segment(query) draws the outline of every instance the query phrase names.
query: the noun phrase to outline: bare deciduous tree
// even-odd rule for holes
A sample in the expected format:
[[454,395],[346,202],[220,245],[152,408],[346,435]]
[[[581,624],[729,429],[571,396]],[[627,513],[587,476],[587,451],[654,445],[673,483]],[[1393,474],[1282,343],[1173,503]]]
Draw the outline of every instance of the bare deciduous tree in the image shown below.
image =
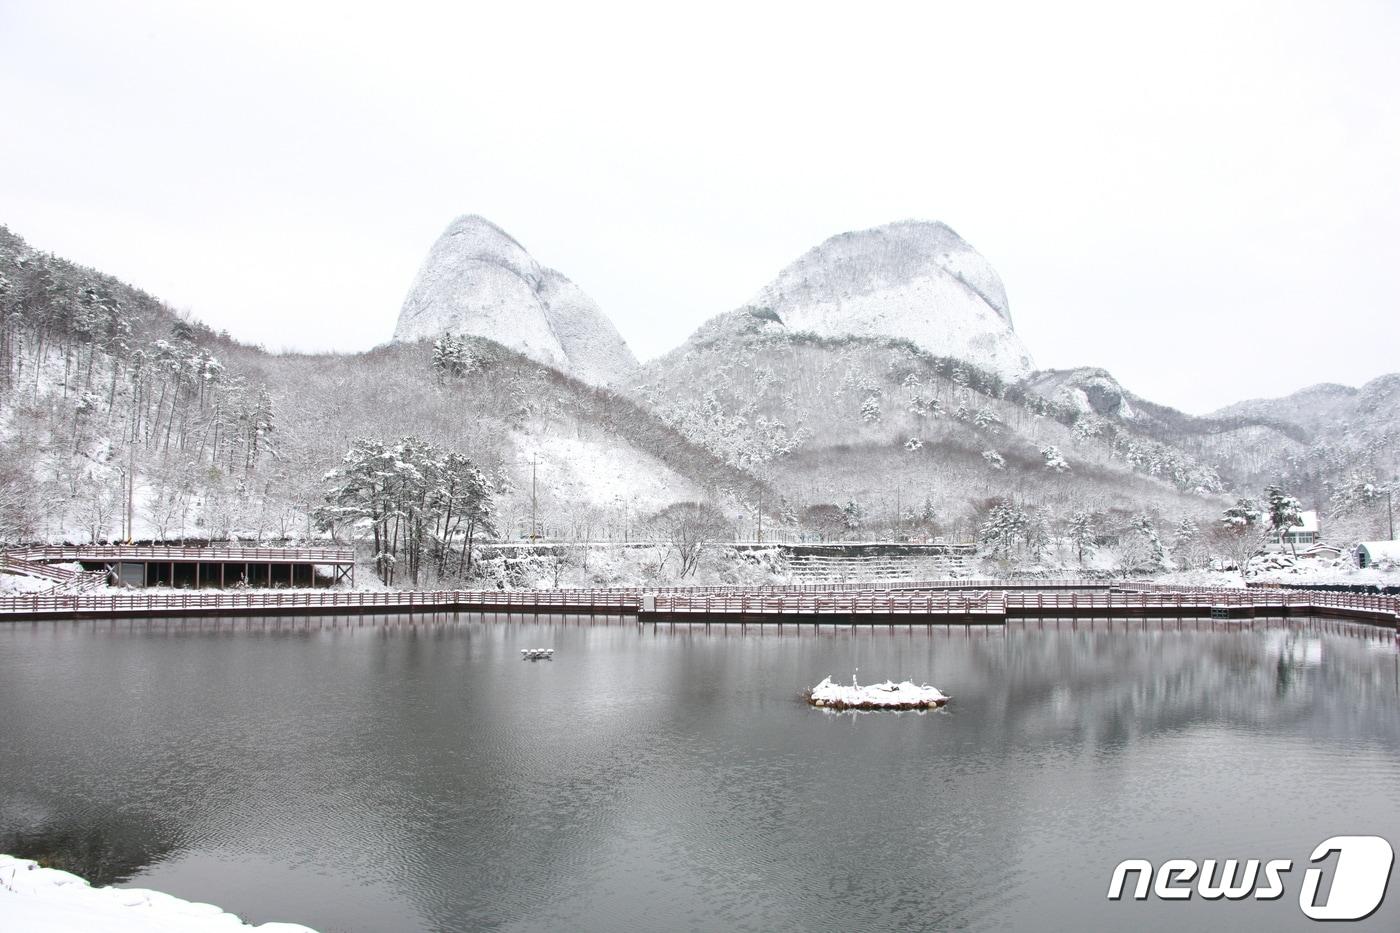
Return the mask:
[[708,504],[692,502],[680,502],[667,507],[656,514],[652,521],[658,532],[677,554],[680,562],[679,578],[683,578],[694,572],[707,545],[732,537],[733,529],[718,509]]

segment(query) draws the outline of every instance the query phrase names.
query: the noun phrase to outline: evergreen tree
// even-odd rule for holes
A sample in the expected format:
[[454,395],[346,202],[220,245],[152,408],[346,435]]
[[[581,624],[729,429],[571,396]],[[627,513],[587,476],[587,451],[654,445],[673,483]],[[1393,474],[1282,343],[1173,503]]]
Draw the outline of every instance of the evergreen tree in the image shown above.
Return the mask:
[[1243,575],[1247,573],[1249,561],[1259,550],[1263,542],[1259,532],[1263,514],[1253,500],[1242,497],[1237,499],[1236,504],[1224,510],[1217,531],[1216,541]]
[[1042,448],[1040,452],[1044,460],[1045,469],[1055,473],[1065,473],[1071,468],[1056,446],[1049,445]]
[[1172,534],[1172,543],[1173,551],[1180,565],[1188,567],[1195,563],[1193,557],[1195,548],[1200,536],[1200,530],[1196,522],[1188,516],[1181,519]]
[[[337,469],[328,474],[325,503],[316,513],[317,524],[335,534],[338,529],[366,525],[373,542],[376,572],[384,582],[392,585],[400,567],[412,583],[418,584],[429,561],[441,577],[449,571],[451,557],[459,553],[457,575],[470,571],[472,541],[477,534],[495,534],[492,509],[492,483],[470,458],[409,435],[390,446],[370,438],[355,441]],[[454,541],[461,539],[461,552],[454,552]]]
[[979,538],[994,556],[1005,558],[1009,557],[1017,542],[1025,536],[1030,526],[1030,518],[1025,510],[1008,499],[1003,499],[994,504],[979,528]]
[[[1270,528],[1281,544],[1289,528],[1302,525],[1302,504],[1296,497],[1286,494],[1278,485],[1271,485],[1266,488],[1266,505]],[[1296,558],[1296,546],[1290,543],[1290,549]]]
[[1078,562],[1082,565],[1086,555],[1091,555],[1096,548],[1098,535],[1097,521],[1092,513],[1082,510],[1077,510],[1070,518],[1067,529],[1068,538],[1074,547]]

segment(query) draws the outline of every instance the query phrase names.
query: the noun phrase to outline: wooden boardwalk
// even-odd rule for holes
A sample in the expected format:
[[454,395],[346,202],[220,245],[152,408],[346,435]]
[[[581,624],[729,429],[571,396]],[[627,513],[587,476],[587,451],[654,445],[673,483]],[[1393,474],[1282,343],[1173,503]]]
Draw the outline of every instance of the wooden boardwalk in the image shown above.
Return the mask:
[[309,592],[268,590],[194,591],[155,594],[136,591],[56,592],[0,597],[0,620],[152,617],[504,611],[513,613],[635,616],[643,624],[691,621],[741,624],[791,621],[846,625],[996,625],[1019,619],[1156,617],[1182,619],[1243,619],[1266,616],[1310,616],[1361,621],[1395,630],[1400,622],[1400,597],[1272,589],[1227,590],[1177,589],[1137,583],[1127,587],[1081,582],[1050,588],[1039,584],[961,585],[942,580],[919,588],[851,589],[792,588],[752,590],[737,588],[602,589],[487,591],[382,591],[328,590]]

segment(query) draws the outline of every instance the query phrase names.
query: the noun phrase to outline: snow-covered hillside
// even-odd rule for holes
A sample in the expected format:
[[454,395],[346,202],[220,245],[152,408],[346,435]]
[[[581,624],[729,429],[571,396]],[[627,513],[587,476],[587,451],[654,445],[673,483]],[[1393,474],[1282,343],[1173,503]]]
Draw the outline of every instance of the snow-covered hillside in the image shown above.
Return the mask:
[[852,336],[825,338],[785,330],[757,310],[724,315],[708,323],[681,348],[645,366],[635,393],[690,440],[716,451],[732,464],[770,478],[802,522],[816,526],[825,514],[844,510],[847,526],[928,530],[965,539],[974,533],[974,518],[985,501],[1013,490],[1019,498],[1055,507],[1064,516],[1080,510],[1156,510],[1165,516],[1203,518],[1222,507],[1219,480],[1207,466],[1136,430],[1133,422],[1087,415],[1077,407],[1058,404],[959,360],[933,356],[906,341]]
[[907,221],[835,236],[798,258],[755,296],[750,305],[772,312],[788,331],[807,331],[823,337],[857,336],[905,339],[934,355],[962,359],[1014,382],[1034,369],[1030,355],[1014,331],[1003,284],[992,266],[948,226],[935,222]]
[[[211,538],[278,540],[326,532],[327,475],[358,442],[425,444],[468,457],[494,487],[492,522],[503,539],[540,531],[552,541],[633,539],[672,504],[699,502],[788,535],[976,537],[999,502],[1026,513],[1026,548],[1072,533],[1092,547],[1156,546],[1169,529],[1211,530],[1226,506],[1275,482],[1325,514],[1328,539],[1345,542],[1388,536],[1390,493],[1400,465],[1400,376],[1381,377],[1358,389],[1324,385],[1285,399],[1243,403],[1209,417],[1189,416],[1132,394],[1103,369],[1048,370],[1009,380],[1003,368],[976,365],[983,351],[1020,373],[1027,367],[997,275],[956,234],[939,224],[904,223],[834,238],[784,271],[754,305],[714,317],[679,347],[625,379],[626,395],[598,386],[633,371],[634,359],[586,295],[484,219],[457,220],[436,246],[400,319],[400,341],[360,354],[273,354],[216,333],[122,282],[35,250],[0,226],[0,541]],[[431,346],[414,338],[454,332],[467,335]]]
[[478,216],[470,215],[455,219],[434,244],[403,305],[394,336],[400,342],[451,334],[486,337],[593,385],[609,385],[623,383],[638,367],[634,356],[611,322],[581,289],[559,272],[539,265],[519,243],[494,224]]
[[1241,416],[1273,418],[1294,423],[1312,432],[1324,431],[1328,427],[1344,421],[1354,416],[1358,401],[1371,393],[1371,385],[1362,390],[1353,387],[1331,383],[1322,383],[1301,389],[1287,396],[1271,399],[1252,399],[1234,403],[1216,412],[1216,417],[1232,417]]
[[[671,503],[701,498],[716,501],[763,495],[760,484],[621,395],[582,381],[486,338],[462,337],[448,368],[433,347],[415,341],[392,343],[363,354],[271,354],[215,333],[121,282],[33,249],[0,226],[0,542],[174,539],[280,540],[322,534],[314,517],[332,487],[326,477],[360,438],[391,445],[408,438],[468,456],[493,482],[493,522],[504,538],[529,531],[532,469],[522,451],[539,455],[538,527],[552,536],[623,537]],[[539,287],[560,320],[583,320],[588,302],[564,277],[540,269]],[[562,347],[577,355],[599,331],[561,329]],[[493,237],[503,260],[530,269],[501,235]]]

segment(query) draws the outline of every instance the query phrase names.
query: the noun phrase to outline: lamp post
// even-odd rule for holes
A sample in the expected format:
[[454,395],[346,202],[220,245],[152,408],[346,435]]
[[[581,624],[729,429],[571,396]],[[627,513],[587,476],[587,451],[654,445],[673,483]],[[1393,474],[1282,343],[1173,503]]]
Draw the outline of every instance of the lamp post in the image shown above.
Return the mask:
[[537,454],[532,454],[531,465],[531,525],[529,539],[532,545],[537,540],[537,495],[536,478]]
[[763,491],[761,485],[758,492],[757,527],[757,543],[761,546],[763,539],[762,521],[763,499]]
[[1400,481],[1400,476],[1393,479],[1386,489],[1389,533],[1389,539],[1393,542],[1395,539],[1393,504],[1393,492],[1396,484]]

